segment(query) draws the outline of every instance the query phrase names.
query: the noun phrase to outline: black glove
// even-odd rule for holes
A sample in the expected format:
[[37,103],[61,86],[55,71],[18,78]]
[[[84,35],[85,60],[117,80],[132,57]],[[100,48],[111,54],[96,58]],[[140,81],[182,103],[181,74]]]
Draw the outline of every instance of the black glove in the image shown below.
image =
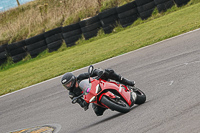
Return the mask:
[[83,107],[85,112],[87,110],[89,109],[89,103],[85,103],[87,104]]
[[77,99],[77,103],[79,103],[79,104],[83,109],[84,107],[85,112],[89,107],[89,103],[87,103],[84,99],[80,98]]

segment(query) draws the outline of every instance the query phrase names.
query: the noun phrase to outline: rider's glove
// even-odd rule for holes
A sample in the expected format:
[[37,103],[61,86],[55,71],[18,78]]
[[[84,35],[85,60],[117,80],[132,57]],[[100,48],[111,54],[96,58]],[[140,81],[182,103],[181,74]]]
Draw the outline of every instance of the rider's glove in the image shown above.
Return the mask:
[[84,102],[83,100],[82,105],[81,107],[86,111],[89,107],[89,102],[88,104],[85,100]]
[[79,103],[79,104],[83,109],[84,107],[85,112],[89,107],[89,103],[87,103],[84,99],[80,98],[77,99],[77,103]]
[[89,104],[88,103],[83,107],[85,112],[87,110],[89,109]]

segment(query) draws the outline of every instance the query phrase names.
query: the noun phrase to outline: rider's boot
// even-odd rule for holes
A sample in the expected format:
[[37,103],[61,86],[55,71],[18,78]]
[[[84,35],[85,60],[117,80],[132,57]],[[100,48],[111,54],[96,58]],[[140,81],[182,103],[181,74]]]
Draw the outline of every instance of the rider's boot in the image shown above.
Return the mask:
[[106,109],[107,108],[103,108],[93,103],[92,106],[93,109],[96,115],[99,116],[103,115],[103,114]]
[[129,89],[135,92],[138,90],[137,87],[133,86],[127,86]]
[[113,69],[105,69],[106,74],[107,72],[108,77],[110,77],[110,79],[113,79],[125,85],[134,86],[135,85],[135,81],[131,81],[125,78],[120,75],[116,74]]
[[121,76],[120,80],[122,81],[118,81],[121,83],[126,85],[133,86],[135,85],[135,81],[132,81],[125,78]]

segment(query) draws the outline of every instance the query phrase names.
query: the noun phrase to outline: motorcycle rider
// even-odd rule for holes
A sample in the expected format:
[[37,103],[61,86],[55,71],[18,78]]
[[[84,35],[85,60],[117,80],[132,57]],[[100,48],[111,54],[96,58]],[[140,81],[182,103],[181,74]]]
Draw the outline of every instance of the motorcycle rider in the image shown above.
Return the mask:
[[[69,97],[72,99],[82,94],[82,90],[79,87],[79,83],[83,80],[89,78],[89,73],[83,73],[79,75],[76,77],[70,72],[68,72],[64,74],[61,80],[61,82],[66,89],[69,90]],[[113,69],[105,69],[104,71],[101,69],[94,69],[93,73],[90,77],[101,76],[101,78],[105,80],[110,80],[108,79],[114,80],[121,83],[122,84],[132,86],[136,85],[134,81],[131,81],[125,78],[120,75],[116,74]],[[92,104],[92,107],[97,116],[103,115],[103,114],[106,109],[99,106],[95,104]],[[86,111],[88,109],[89,105],[83,98],[79,98],[78,100],[77,98],[77,103]]]

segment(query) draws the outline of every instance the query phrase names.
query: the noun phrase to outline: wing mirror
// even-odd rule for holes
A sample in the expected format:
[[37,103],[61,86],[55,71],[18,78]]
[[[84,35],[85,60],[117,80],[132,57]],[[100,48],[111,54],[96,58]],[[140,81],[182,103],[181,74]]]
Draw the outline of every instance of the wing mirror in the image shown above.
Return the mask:
[[93,73],[94,67],[93,65],[90,65],[88,69],[89,77],[89,83],[91,83],[90,78]]

